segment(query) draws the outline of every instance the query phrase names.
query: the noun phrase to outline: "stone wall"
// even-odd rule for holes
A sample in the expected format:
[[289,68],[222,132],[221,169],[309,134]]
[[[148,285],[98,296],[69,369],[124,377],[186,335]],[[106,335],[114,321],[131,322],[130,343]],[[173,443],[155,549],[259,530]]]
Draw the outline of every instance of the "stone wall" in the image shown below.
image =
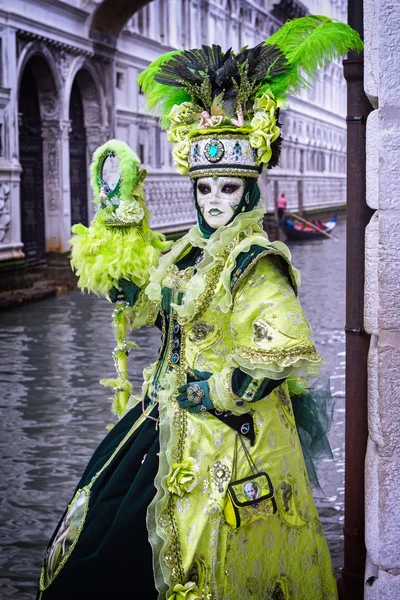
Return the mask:
[[400,160],[400,82],[398,72],[400,56],[400,3],[395,0],[364,0],[365,56],[365,90],[375,109],[369,116],[367,124],[367,203],[375,212],[366,231],[365,329],[372,335],[369,356],[369,436],[366,460],[366,538],[367,554],[365,600],[397,600],[400,596],[400,402],[399,384],[400,364],[400,196],[399,180]]

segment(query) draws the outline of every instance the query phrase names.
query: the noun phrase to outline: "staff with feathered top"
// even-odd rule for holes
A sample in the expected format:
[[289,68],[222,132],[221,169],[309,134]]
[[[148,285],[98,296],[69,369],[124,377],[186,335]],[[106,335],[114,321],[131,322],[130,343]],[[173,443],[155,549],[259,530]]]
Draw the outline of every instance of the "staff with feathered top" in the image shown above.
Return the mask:
[[127,341],[126,337],[130,314],[130,309],[140,290],[147,281],[150,268],[158,264],[160,253],[168,249],[170,245],[161,234],[153,232],[148,224],[150,214],[145,204],[145,194],[144,190],[146,171],[140,168],[140,160],[126,143],[116,140],[110,140],[94,152],[91,168],[91,184],[97,209],[96,215],[89,227],[79,224],[73,226],[71,264],[78,277],[78,286],[83,290],[103,296],[117,303],[113,316],[117,346],[114,350],[113,356],[118,379],[103,379],[101,383],[114,389],[115,393],[113,411],[119,415],[123,412],[131,392],[131,386],[127,374],[127,356],[132,343]]

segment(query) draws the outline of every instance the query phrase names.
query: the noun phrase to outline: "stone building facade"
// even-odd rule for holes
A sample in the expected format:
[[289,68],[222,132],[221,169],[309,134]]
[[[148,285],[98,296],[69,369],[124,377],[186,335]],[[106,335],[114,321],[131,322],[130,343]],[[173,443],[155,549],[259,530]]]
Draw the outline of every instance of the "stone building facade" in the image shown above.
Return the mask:
[[[137,74],[161,53],[173,48],[194,47],[202,43],[218,43],[238,49],[245,44],[254,45],[274,32],[285,20],[312,12],[346,20],[346,2],[342,0],[310,0],[304,4],[293,0],[160,0],[132,2],[129,14],[117,36],[111,26],[108,36],[106,18],[102,35],[92,35],[99,9],[113,4],[104,0],[75,0],[54,2],[50,0],[14,0],[0,4],[0,265],[18,259],[34,263],[45,259],[46,252],[68,252],[71,223],[88,222],[93,214],[87,175],[91,155],[97,146],[113,136],[124,140],[137,152],[149,171],[147,190],[153,227],[164,231],[183,230],[194,223],[190,181],[176,174],[166,136],[158,129],[157,120],[145,110],[143,97],[136,83]],[[319,77],[313,88],[292,101],[282,117],[285,142],[280,166],[264,175],[261,183],[265,205],[272,212],[275,198],[282,190],[289,199],[289,208],[295,210],[340,206],[345,203],[345,84],[340,63],[333,63]]]
[[398,71],[400,56],[400,3],[395,0],[382,1],[364,0],[365,68],[364,78],[365,90],[374,108],[367,119],[367,204],[374,212],[366,231],[366,267],[364,327],[371,336],[368,369],[368,424],[369,434],[366,459],[366,536],[367,558],[365,581],[365,600],[397,600],[400,596],[400,488],[398,483],[400,475],[400,403],[399,384],[400,362],[400,296],[399,292],[400,236],[400,200],[399,179],[400,159],[400,81]]

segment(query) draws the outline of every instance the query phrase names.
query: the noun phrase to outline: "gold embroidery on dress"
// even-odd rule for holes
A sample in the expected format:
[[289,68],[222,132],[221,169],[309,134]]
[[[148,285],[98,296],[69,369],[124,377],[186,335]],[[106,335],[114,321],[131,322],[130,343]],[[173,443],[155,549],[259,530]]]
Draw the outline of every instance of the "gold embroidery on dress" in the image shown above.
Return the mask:
[[215,328],[213,325],[209,325],[201,320],[193,326],[192,333],[189,337],[190,341],[194,342],[198,342],[204,340],[208,334],[213,332]]
[[[272,320],[264,317],[264,318],[256,320],[253,324],[254,335],[254,339],[256,343],[260,343],[266,341],[268,342],[274,339],[273,333],[276,332],[287,338],[295,340],[297,338],[288,334],[284,332],[273,324]],[[278,318],[274,315],[272,315],[272,319]]]

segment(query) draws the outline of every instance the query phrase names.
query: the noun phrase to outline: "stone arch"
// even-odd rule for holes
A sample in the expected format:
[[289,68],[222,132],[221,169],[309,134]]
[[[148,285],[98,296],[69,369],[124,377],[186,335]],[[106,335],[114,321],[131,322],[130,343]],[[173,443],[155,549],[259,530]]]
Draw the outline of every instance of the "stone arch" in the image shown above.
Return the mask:
[[[68,146],[65,153],[66,155],[68,150],[68,172],[64,175],[68,178],[69,186],[68,211],[71,215],[71,223],[80,222],[87,222],[93,215],[93,205],[91,201],[91,192],[88,174],[92,155],[96,148],[107,140],[110,131],[104,89],[100,82],[102,78],[95,65],[80,56],[74,63],[67,79],[66,83],[64,109],[65,109],[64,118],[69,125],[68,130]],[[78,117],[82,120],[82,132],[74,131],[74,115],[70,112],[75,109],[81,105],[82,115]]]
[[90,37],[95,40],[105,41],[114,45],[123,27],[134,13],[144,6],[150,3],[151,0],[103,0],[97,7],[93,14],[90,25]]
[[[87,129],[93,130],[93,142],[92,146],[94,151],[93,145],[98,145],[104,141],[108,134],[110,127],[106,102],[106,96],[103,83],[105,75],[98,70],[97,65],[83,57],[78,57],[72,65],[65,83],[64,119],[69,120],[69,104],[72,87],[75,81],[78,86],[82,97],[84,113],[84,124]],[[109,85],[113,88],[114,82],[110,80]]]
[[38,89],[41,119],[46,120],[50,120],[59,118],[59,108],[60,82],[56,60],[53,54],[50,50],[44,43],[34,41],[27,44],[24,48],[19,58],[17,70],[18,74],[18,97],[19,95],[22,78],[25,69],[30,62],[31,64]]
[[[18,66],[18,103],[20,115],[19,130],[19,159],[22,169],[20,184],[21,226],[21,239],[24,244],[25,260],[33,262],[45,259],[45,253],[60,249],[60,235],[58,217],[61,207],[61,185],[60,140],[60,82],[57,70],[56,58],[43,42],[29,42],[20,55]],[[23,97],[27,89],[31,89],[38,107],[36,118],[29,114],[29,106]],[[30,82],[27,87],[27,76]],[[36,152],[36,160],[32,159]]]

